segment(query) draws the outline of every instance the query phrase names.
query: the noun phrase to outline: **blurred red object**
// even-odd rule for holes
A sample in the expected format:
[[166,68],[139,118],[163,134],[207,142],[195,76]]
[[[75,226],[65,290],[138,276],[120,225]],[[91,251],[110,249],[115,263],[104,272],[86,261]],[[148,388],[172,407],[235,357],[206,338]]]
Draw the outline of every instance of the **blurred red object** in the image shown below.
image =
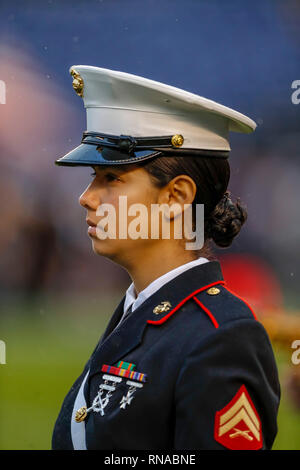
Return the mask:
[[231,254],[219,256],[221,264],[224,278],[229,289],[230,289],[249,303],[252,308],[257,312],[259,316],[283,312],[283,297],[281,287],[274,270],[263,260],[257,257],[251,255]]

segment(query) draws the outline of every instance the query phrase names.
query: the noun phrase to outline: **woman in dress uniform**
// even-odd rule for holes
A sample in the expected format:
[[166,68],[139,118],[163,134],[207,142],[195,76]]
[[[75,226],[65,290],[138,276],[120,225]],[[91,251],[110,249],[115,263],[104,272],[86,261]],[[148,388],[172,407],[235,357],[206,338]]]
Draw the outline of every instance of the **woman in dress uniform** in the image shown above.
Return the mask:
[[[222,105],[179,89],[129,74],[88,66],[73,66],[71,70],[75,92],[83,98],[87,113],[87,129],[84,133],[81,145],[57,161],[58,165],[86,165],[94,168],[91,183],[78,200],[85,210],[89,236],[95,253],[109,258],[127,270],[132,281],[84,369],[64,399],[53,433],[53,449],[155,450],[214,449],[271,449],[277,430],[276,422],[280,393],[277,370],[270,342],[264,328],[247,302],[229,290],[223,277],[220,265],[211,252],[211,243],[228,248],[248,217],[239,200],[232,202],[228,188],[230,172],[229,162],[229,131],[249,133],[255,129],[255,123],[247,117]],[[160,207],[170,229],[170,236],[164,237],[161,227],[153,236],[150,214],[153,207]],[[182,228],[187,212],[189,207],[193,241],[199,235],[201,243],[186,243],[191,232],[181,230],[181,236],[176,236],[174,229]],[[130,226],[138,203],[140,212],[140,236],[133,236]],[[111,218],[105,218],[106,210],[113,209]],[[129,229],[124,234],[124,219]]]

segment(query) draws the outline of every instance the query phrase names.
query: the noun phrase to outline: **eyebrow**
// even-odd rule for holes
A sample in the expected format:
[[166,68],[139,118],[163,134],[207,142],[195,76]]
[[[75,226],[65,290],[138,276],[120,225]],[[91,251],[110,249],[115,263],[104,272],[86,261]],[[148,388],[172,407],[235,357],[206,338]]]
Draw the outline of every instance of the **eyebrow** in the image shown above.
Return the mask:
[[92,167],[95,171],[97,170],[102,172],[106,171],[104,170],[108,171],[117,172],[115,173],[121,174],[125,173],[129,170],[127,169],[122,169],[121,167],[113,165],[92,165]]
[[116,167],[115,169],[113,165],[108,165],[102,166],[98,165],[94,165],[91,167],[95,170],[101,171],[105,171],[107,170],[111,171],[115,170],[118,171],[118,170]]

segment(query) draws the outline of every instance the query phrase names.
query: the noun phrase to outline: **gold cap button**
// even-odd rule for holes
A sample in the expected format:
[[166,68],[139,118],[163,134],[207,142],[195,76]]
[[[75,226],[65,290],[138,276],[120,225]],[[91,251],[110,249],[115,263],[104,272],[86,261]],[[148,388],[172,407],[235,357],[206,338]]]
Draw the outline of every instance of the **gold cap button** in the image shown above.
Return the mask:
[[213,287],[209,288],[206,292],[208,293],[206,294],[212,295],[216,295],[220,293],[220,289],[215,287]]
[[75,421],[78,423],[84,421],[87,415],[87,408],[88,407],[84,406],[80,408],[79,408],[76,413],[75,416]]
[[172,135],[171,142],[174,147],[180,147],[182,146],[184,141],[184,137],[181,135],[177,134],[173,136]]

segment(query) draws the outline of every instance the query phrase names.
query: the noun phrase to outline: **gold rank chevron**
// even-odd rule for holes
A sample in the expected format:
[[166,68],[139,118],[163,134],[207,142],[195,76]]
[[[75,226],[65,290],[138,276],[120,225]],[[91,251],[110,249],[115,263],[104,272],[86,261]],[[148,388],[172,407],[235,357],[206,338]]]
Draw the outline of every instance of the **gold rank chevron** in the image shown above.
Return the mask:
[[220,417],[219,436],[221,436],[232,429],[242,420],[243,420],[258,441],[260,440],[260,423],[256,416],[250,403],[249,402],[247,397],[244,392],[243,392],[239,398],[231,408],[222,415]]

